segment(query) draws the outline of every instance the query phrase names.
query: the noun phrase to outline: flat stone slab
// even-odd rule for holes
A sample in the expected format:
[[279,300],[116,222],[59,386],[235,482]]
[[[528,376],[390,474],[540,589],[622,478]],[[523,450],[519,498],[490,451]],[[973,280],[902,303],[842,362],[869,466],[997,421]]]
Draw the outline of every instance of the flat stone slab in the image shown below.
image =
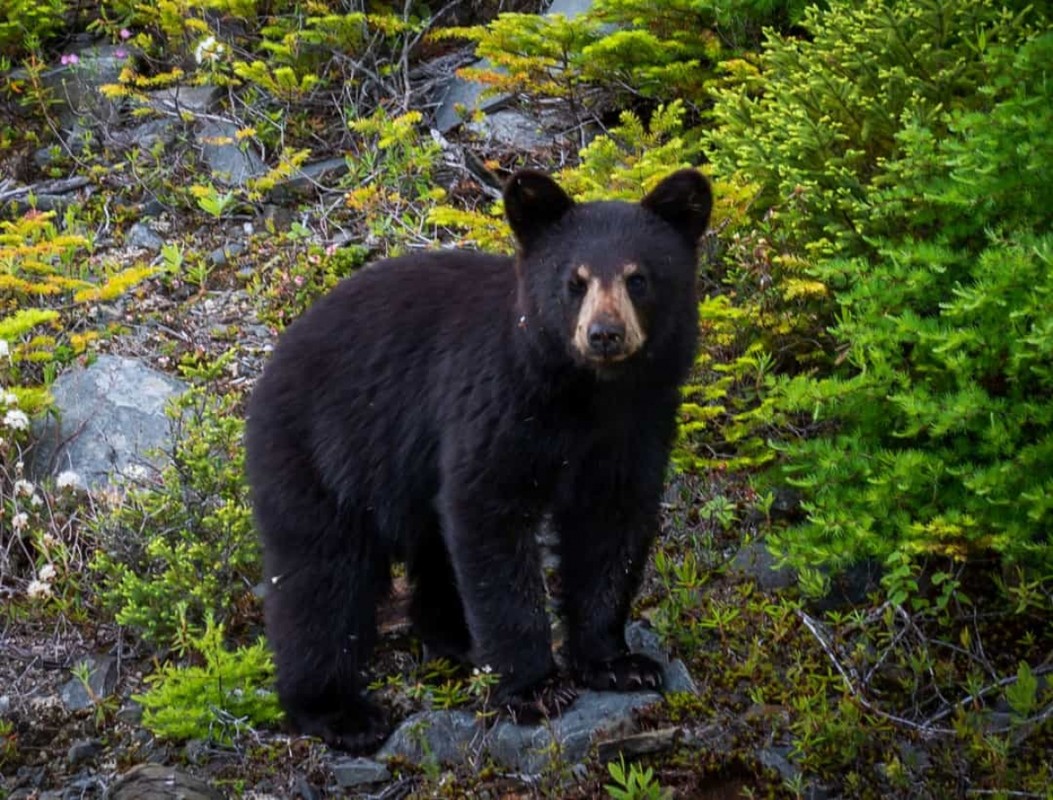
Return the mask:
[[379,761],[399,756],[415,763],[457,764],[488,757],[504,768],[526,774],[535,774],[543,771],[555,754],[568,763],[577,763],[584,759],[593,743],[599,740],[634,732],[633,712],[661,702],[661,695],[654,692],[619,693],[585,691],[561,716],[541,725],[517,725],[504,719],[488,726],[469,711],[426,711],[411,716],[402,723],[376,755]]

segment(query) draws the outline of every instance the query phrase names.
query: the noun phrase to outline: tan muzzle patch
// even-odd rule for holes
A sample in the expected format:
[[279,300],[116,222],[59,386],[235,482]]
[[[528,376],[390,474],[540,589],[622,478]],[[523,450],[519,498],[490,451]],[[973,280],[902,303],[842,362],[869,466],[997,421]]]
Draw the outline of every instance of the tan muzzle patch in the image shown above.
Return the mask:
[[579,312],[573,340],[574,348],[587,360],[599,362],[617,362],[629,357],[643,345],[646,338],[624,280],[635,271],[635,266],[629,265],[622,274],[606,282],[597,276],[591,275],[586,267],[579,267],[577,275],[586,282],[586,289]]

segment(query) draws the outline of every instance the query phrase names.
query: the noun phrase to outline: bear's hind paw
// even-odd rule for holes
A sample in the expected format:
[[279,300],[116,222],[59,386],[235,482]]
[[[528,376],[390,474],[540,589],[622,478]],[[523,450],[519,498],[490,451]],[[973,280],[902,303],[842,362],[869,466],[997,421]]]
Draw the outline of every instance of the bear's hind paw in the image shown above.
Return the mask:
[[582,685],[597,691],[661,691],[664,683],[662,667],[655,661],[647,656],[636,653],[628,653],[609,660],[593,662],[578,670],[578,679]]

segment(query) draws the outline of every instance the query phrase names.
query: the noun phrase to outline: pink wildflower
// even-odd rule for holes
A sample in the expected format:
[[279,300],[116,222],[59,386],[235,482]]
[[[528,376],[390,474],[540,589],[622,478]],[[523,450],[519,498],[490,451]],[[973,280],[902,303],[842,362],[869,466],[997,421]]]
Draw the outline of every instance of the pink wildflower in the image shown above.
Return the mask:
[[132,33],[126,28],[122,28],[119,32],[119,36],[122,40],[126,40],[132,37]]

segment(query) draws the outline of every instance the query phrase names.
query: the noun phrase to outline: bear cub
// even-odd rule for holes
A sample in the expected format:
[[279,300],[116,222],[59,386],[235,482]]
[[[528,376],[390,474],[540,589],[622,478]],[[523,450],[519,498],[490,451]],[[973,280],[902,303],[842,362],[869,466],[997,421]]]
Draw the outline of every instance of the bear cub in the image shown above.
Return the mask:
[[695,170],[675,171],[639,202],[574,202],[553,180],[527,169],[513,175],[504,192],[505,212],[518,245],[515,258],[456,250],[406,255],[372,265],[342,282],[285,331],[251,398],[246,430],[247,466],[264,558],[266,628],[276,661],[278,694],[291,728],[351,751],[376,746],[386,729],[382,713],[362,695],[360,672],[376,639],[376,604],[390,587],[390,564],[402,560],[412,588],[410,617],[427,653],[489,667],[501,677],[491,701],[521,722],[560,711],[576,694],[557,679],[536,531],[545,518],[558,537],[567,662],[575,683],[603,691],[662,687],[659,665],[627,650],[623,630],[658,526],[659,503],[676,423],[680,387],[693,363],[697,336],[697,243],[707,227],[712,200],[708,181]]

